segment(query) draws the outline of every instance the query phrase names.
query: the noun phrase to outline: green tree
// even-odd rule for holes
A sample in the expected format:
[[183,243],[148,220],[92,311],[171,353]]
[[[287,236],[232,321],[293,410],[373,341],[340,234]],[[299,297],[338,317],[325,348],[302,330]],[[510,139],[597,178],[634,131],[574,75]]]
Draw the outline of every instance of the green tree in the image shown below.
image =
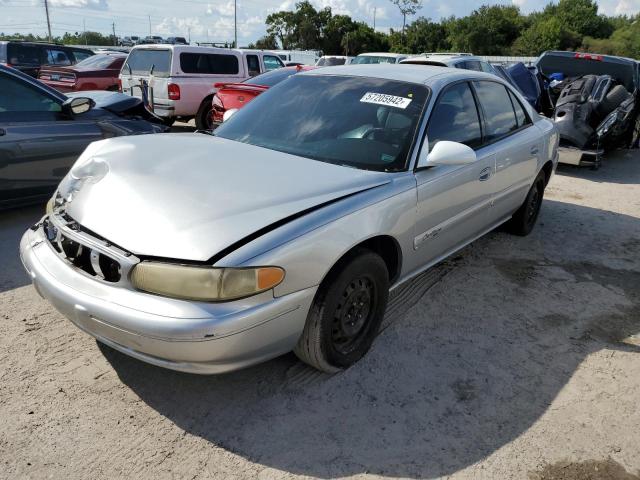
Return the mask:
[[608,38],[613,32],[613,25],[607,21],[607,18],[598,14],[598,6],[595,0],[559,0],[557,5],[550,4],[545,10],[546,16],[552,16],[557,18],[567,29],[576,33],[580,36],[591,36],[597,38]]
[[397,52],[418,54],[419,53],[445,51],[450,49],[451,45],[447,38],[447,32],[445,26],[441,23],[436,23],[427,18],[420,17],[406,27],[404,43],[398,35],[390,35],[391,50]]
[[513,43],[518,37],[522,28],[526,23],[517,6],[482,6],[468,16],[455,20],[449,19],[447,23],[448,37],[453,51],[469,52],[480,55],[499,55],[508,53]]
[[517,55],[536,56],[547,50],[564,50],[577,48],[581,43],[581,37],[577,34],[567,28],[560,18],[552,16],[533,23],[514,43],[512,48],[512,52]]
[[267,34],[272,36],[278,39],[283,49],[287,50],[292,48],[295,41],[294,35],[295,29],[295,20],[293,12],[285,11],[280,11],[268,15],[265,22],[267,27]]
[[349,32],[344,36],[341,43],[344,53],[348,55],[356,55],[367,52],[385,52],[389,50],[389,44],[387,35],[375,31],[365,23],[361,22],[356,22],[356,29]]
[[277,40],[276,40],[275,36],[267,34],[260,38],[254,43],[249,43],[248,48],[252,49],[256,49],[273,50],[278,48]]
[[348,15],[333,15],[328,21],[324,29],[324,33],[322,43],[322,50],[325,54],[332,55],[340,55],[345,53],[345,46],[343,46],[343,39],[347,36],[352,35],[358,28],[358,24],[352,20]]
[[402,32],[404,36],[404,32],[405,34],[406,18],[409,15],[415,15],[418,10],[422,8],[422,0],[390,0],[393,4],[397,6],[401,13],[403,17],[403,21]]

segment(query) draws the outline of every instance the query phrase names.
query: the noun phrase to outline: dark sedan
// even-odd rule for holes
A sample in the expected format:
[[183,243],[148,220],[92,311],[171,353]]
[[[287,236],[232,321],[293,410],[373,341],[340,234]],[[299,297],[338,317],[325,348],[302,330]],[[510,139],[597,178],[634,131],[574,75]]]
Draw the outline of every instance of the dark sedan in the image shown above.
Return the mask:
[[115,92],[84,92],[67,96],[47,86],[18,70],[0,65],[0,208],[46,200],[80,154],[91,142],[116,136],[163,132],[167,128],[155,122],[154,117],[146,111],[141,100]]

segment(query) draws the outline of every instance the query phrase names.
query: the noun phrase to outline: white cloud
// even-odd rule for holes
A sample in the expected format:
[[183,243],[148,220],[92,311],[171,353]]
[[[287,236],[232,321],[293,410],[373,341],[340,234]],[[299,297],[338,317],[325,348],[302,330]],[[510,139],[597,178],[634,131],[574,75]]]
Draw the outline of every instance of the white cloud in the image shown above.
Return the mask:
[[50,7],[63,7],[82,8],[86,8],[100,10],[108,10],[109,6],[107,0],[49,0]]
[[232,16],[234,13],[234,4],[233,0],[229,0],[229,1],[223,4],[217,5],[210,5],[212,4],[207,5],[207,14],[213,15],[214,14],[218,14],[224,16]]

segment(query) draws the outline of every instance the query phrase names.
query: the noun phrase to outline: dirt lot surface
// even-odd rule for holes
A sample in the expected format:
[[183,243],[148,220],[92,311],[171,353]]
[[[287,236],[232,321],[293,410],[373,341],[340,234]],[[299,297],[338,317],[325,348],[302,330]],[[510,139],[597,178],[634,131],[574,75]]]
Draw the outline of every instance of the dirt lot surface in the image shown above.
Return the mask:
[[565,168],[550,183],[538,226],[527,239],[495,231],[395,293],[383,330],[369,354],[353,368],[334,376],[319,374],[287,355],[256,367],[222,376],[204,377],[176,373],[149,366],[101,346],[70,324],[33,290],[21,266],[16,252],[21,232],[38,217],[43,207],[0,213],[0,478],[190,478],[389,477],[431,478],[639,480],[640,461],[640,154],[621,153],[596,172]]

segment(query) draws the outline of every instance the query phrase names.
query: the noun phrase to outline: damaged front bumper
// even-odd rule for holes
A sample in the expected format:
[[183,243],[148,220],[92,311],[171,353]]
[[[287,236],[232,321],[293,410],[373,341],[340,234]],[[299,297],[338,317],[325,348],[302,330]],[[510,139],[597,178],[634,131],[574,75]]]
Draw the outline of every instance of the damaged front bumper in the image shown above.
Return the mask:
[[202,374],[221,373],[261,362],[292,350],[302,331],[316,291],[314,287],[276,298],[271,291],[242,300],[220,303],[191,302],[152,295],[90,277],[84,272],[76,268],[56,251],[46,236],[42,226],[38,225],[24,233],[20,246],[21,259],[38,293],[77,326],[103,343],[123,353],[152,364],[179,371]]

